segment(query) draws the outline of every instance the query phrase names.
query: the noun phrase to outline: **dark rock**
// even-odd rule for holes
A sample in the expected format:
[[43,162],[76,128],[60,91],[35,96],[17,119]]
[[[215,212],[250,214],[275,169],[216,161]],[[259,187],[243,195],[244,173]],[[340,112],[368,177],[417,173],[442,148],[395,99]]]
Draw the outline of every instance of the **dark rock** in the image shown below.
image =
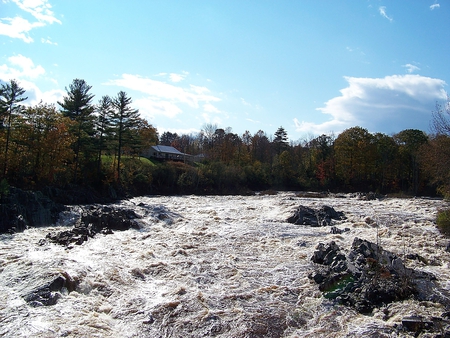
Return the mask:
[[48,226],[55,223],[59,215],[65,208],[62,204],[56,203],[46,196],[39,192],[24,191],[13,187],[11,187],[7,196],[3,198],[0,204],[0,233],[11,233],[20,232],[29,227],[35,227]]
[[383,249],[379,246],[366,240],[355,238],[350,251],[346,256],[334,241],[327,244],[320,243],[310,260],[319,265],[315,271],[308,276],[316,282],[326,298],[333,299],[342,304],[351,306],[361,313],[370,313],[376,307],[412,297],[422,300],[436,301],[448,306],[450,298],[441,290],[436,292],[436,286],[433,282],[434,276],[426,273],[413,270],[405,267],[401,259],[390,252]]
[[330,229],[330,233],[333,234],[342,234],[342,233],[350,231],[350,229],[348,228],[340,229],[334,226],[333,225]]
[[[113,230],[123,231],[132,228],[139,229],[139,225],[136,220],[140,218],[133,209],[124,208],[113,206],[103,206],[91,205],[83,208],[82,214],[80,218],[76,223],[72,229],[47,234],[46,239],[49,241],[68,247],[74,244],[76,245],[80,245],[97,234],[100,233],[105,235],[113,233]],[[45,244],[45,241],[40,242],[40,244]]]
[[321,208],[316,210],[308,207],[303,206],[299,206],[294,212],[294,214],[287,219],[287,222],[299,225],[309,225],[314,227],[331,225],[332,220],[341,220],[346,218],[342,212],[338,212],[332,207],[328,206],[324,206]]
[[74,291],[77,285],[77,281],[70,277],[66,272],[62,274],[55,277],[55,278],[44,285],[33,290],[25,294],[23,297],[29,305],[34,307],[55,305],[61,297],[61,293],[64,287],[68,292]]
[[418,316],[412,316],[408,317],[404,317],[402,320],[402,325],[405,330],[408,331],[412,332],[419,333],[424,330],[428,330],[432,329],[434,325],[432,321],[426,321],[424,317]]

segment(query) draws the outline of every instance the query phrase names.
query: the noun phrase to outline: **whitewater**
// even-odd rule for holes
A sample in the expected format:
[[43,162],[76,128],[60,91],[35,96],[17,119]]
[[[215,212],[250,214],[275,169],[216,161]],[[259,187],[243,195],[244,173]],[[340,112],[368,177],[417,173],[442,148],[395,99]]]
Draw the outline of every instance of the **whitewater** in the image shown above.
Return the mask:
[[[334,241],[344,250],[348,250],[355,236],[374,242],[402,258],[411,253],[420,255],[424,260],[403,259],[406,266],[435,275],[439,286],[450,291],[450,253],[446,251],[449,240],[440,234],[435,223],[437,210],[449,206],[444,200],[421,198],[390,198],[368,201],[349,195],[320,198],[300,198],[292,191],[273,195],[231,196],[146,196],[121,201],[116,204],[133,210],[142,218],[137,220],[139,228],[106,235],[98,234],[84,243],[70,248],[42,240],[48,234],[73,225],[80,216],[81,208],[76,206],[62,214],[58,223],[12,235],[0,235],[0,336],[9,337],[298,337],[410,337],[411,333],[395,330],[405,316],[439,317],[445,310],[441,304],[410,299],[386,305],[369,315],[362,315],[351,308],[336,304],[324,298],[317,285],[308,276],[315,268],[311,258],[317,245]],[[350,230],[339,234],[330,234],[330,227],[312,227],[287,223],[287,219],[299,205],[315,208],[327,205],[345,213],[346,219],[333,222],[336,227]],[[24,295],[62,274],[77,283],[74,291],[62,290],[56,305],[32,307],[24,299]],[[419,337],[429,337],[424,333]]]

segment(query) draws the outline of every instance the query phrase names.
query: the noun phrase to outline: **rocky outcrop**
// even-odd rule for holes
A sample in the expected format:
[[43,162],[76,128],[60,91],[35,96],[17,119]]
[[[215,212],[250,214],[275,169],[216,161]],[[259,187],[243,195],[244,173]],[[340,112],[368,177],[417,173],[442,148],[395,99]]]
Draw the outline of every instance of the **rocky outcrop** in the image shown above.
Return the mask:
[[438,293],[434,283],[435,277],[427,273],[413,270],[406,267],[401,259],[392,253],[383,249],[378,245],[362,239],[355,238],[348,254],[344,253],[334,241],[327,244],[320,243],[313,254],[312,261],[317,264],[316,270],[308,276],[316,282],[326,298],[334,300],[341,304],[351,306],[361,313],[366,314],[371,313],[374,308],[396,301],[402,300],[413,296],[418,299],[439,302],[446,306],[450,305],[448,297],[443,294],[441,289]]
[[81,212],[81,216],[75,223],[72,229],[55,232],[47,234],[46,238],[40,241],[40,244],[43,245],[48,241],[68,247],[74,245],[79,245],[83,243],[94,236],[99,233],[105,234],[112,234],[114,230],[123,231],[132,228],[139,229],[139,225],[137,221],[140,218],[133,209],[114,206],[105,206],[91,205],[83,208]]
[[332,224],[332,220],[340,220],[345,219],[344,212],[338,212],[332,207],[324,205],[319,209],[314,209],[300,205],[294,212],[294,214],[287,219],[287,222],[299,225],[309,225],[315,227],[324,226],[328,226]]
[[28,227],[35,227],[48,226],[55,223],[58,217],[59,213],[65,209],[64,205],[55,202],[43,194],[39,192],[23,191],[23,190],[11,187],[7,197],[4,196],[0,204],[0,233],[12,233],[24,231]]

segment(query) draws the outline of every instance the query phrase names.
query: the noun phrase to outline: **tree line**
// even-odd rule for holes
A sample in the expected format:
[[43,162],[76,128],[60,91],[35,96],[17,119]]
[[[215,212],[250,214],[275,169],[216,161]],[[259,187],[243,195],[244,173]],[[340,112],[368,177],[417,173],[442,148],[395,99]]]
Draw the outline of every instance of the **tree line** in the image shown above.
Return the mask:
[[[440,194],[446,195],[450,189],[450,116],[449,103],[437,105],[432,117],[433,133],[427,134],[421,130],[407,129],[392,135],[373,133],[359,126],[350,128],[337,135],[322,135],[306,140],[290,142],[286,130],[280,126],[272,136],[259,129],[254,135],[247,131],[240,135],[233,133],[231,128],[224,129],[212,124],[204,125],[200,133],[180,135],[167,131],[159,135],[157,129],[140,116],[139,111],[132,107],[132,99],[122,90],[114,97],[102,96],[96,104],[90,87],[84,80],[76,79],[66,88],[66,94],[57,106],[41,102],[34,106],[25,107],[22,103],[27,99],[25,90],[14,79],[0,86],[0,193],[10,185],[35,190],[48,186],[64,188],[69,185],[89,186],[102,193],[113,189],[132,194],[159,193],[241,193],[249,191],[272,189],[350,191],[372,191],[381,193]],[[204,159],[198,162],[182,162],[147,160],[140,156],[155,144],[169,145],[185,153]]]

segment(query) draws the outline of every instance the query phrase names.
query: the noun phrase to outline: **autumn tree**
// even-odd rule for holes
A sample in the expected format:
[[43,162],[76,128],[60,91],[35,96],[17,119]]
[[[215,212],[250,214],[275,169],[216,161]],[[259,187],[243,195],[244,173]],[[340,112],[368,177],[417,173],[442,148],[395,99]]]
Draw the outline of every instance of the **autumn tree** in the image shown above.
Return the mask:
[[437,185],[438,192],[447,197],[450,197],[450,96],[448,96],[446,102],[443,104],[437,103],[432,116],[432,127],[433,135],[431,135],[429,142],[421,149],[420,154],[422,166],[430,176],[433,183]]
[[57,111],[55,106],[40,102],[37,106],[29,107],[24,111],[24,120],[21,127],[22,135],[22,143],[25,147],[22,156],[27,157],[26,163],[29,165],[28,172],[31,176],[33,183],[41,186],[49,184],[52,185],[63,185],[68,182],[69,176],[66,164],[72,160],[74,155],[70,145],[74,142],[74,137],[69,131],[70,127],[74,122]]
[[94,146],[92,137],[94,133],[94,118],[93,113],[95,108],[92,102],[94,95],[90,93],[91,87],[87,84],[85,80],[75,78],[66,90],[67,94],[62,101],[57,103],[61,106],[61,113],[75,122],[71,127],[71,133],[75,136],[75,141],[73,145],[74,157],[74,180],[76,183],[82,155],[85,163],[90,161],[90,156],[94,153]]
[[352,188],[363,189],[371,188],[366,185],[370,182],[371,175],[374,169],[376,157],[376,153],[373,136],[365,129],[361,127],[354,127],[345,130],[338,136],[334,143],[334,147],[336,163],[335,165],[337,177]]
[[11,138],[11,131],[14,119],[21,115],[25,107],[19,104],[28,98],[23,96],[26,91],[20,86],[16,80],[10,80],[10,82],[1,85],[0,90],[0,131],[3,135],[3,130],[6,129],[4,133],[4,146],[2,176],[6,177],[8,169],[8,154]]
[[418,157],[420,147],[428,142],[428,137],[423,131],[415,129],[406,129],[394,135],[394,139],[399,146],[399,152],[401,157],[401,161],[403,169],[399,174],[401,179],[405,182],[404,188],[410,189],[414,194],[418,194],[419,184],[419,175],[420,171]]

